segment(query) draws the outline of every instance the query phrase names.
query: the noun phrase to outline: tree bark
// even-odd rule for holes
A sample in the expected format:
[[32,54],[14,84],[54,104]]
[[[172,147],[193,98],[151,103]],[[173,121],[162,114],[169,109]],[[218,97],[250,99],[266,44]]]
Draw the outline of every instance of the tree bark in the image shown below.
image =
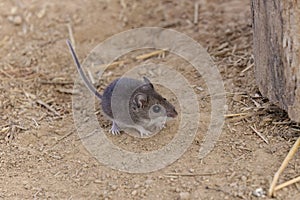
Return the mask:
[[272,103],[276,104],[283,109],[287,111],[289,116],[293,121],[300,122],[300,68],[299,64],[300,58],[300,1],[296,0],[252,0],[251,9],[252,7],[253,33],[253,51],[255,62],[255,75],[258,86],[263,96],[267,97]]

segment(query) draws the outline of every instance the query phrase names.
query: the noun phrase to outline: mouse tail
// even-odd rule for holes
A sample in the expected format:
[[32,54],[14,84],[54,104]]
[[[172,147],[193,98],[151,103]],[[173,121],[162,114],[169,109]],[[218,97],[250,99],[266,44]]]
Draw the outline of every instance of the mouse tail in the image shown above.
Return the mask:
[[102,96],[96,89],[88,79],[83,70],[80,64],[74,49],[70,41],[68,40],[66,41],[69,48],[74,61],[77,69],[80,75],[88,89],[97,97],[102,100]]

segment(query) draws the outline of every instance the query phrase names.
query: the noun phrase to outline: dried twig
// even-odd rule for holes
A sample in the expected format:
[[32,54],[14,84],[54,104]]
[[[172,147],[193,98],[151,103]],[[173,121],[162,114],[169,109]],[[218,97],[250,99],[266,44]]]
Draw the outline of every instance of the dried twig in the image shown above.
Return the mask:
[[[157,50],[149,53],[140,55],[134,58],[137,60],[145,60],[155,56],[161,56],[161,58],[164,58],[165,56],[165,52],[168,50],[166,49],[160,49],[162,50]],[[116,61],[109,64],[103,64],[96,67],[99,68],[97,67],[102,68],[112,67],[121,66],[129,62],[128,60],[118,60],[120,61]],[[96,66],[92,66],[93,68]]]
[[249,127],[262,139],[265,143],[269,144],[268,140],[258,131],[252,126]]
[[27,130],[29,129],[18,125],[12,125],[15,127],[21,130]]
[[39,127],[39,125],[35,118],[31,118],[35,125],[35,127]]
[[73,130],[68,133],[64,135],[58,139],[57,139],[53,145],[50,145],[52,146],[48,149],[46,150],[48,151],[52,150],[58,143],[68,137],[74,133],[74,130]]
[[78,90],[70,89],[62,88],[58,88],[55,90],[61,93],[72,94],[79,94],[79,91]]
[[248,115],[250,113],[236,113],[232,114],[227,114],[223,116],[226,118],[236,117]]
[[43,106],[47,109],[55,114],[55,115],[60,116],[60,114],[54,109],[49,105],[41,100],[37,99],[36,102],[37,103]]
[[46,80],[40,80],[37,82],[44,84],[48,84],[61,85],[74,84],[74,82],[72,81],[60,81]]
[[74,133],[73,129],[72,131],[71,131],[63,136],[56,141],[58,142],[68,137]]
[[95,130],[90,133],[84,136],[77,139],[76,140],[76,141],[81,140],[83,140],[93,135],[98,131],[96,130]]
[[144,60],[150,58],[154,56],[159,55],[165,52],[166,51],[168,50],[166,49],[162,49],[160,50],[154,51],[150,53],[144,54],[136,57],[137,60]]
[[272,124],[277,125],[282,125],[291,124],[291,123],[290,119],[289,121],[275,122],[272,121]]
[[216,50],[220,51],[221,50],[229,46],[229,43],[227,42],[225,42],[221,44]]
[[250,99],[255,105],[258,109],[259,108],[261,107],[261,104],[260,104],[256,101],[254,99]]
[[254,63],[251,64],[245,68],[245,69],[240,72],[243,73],[244,73],[250,69],[254,66]]
[[10,128],[11,127],[3,127],[0,131],[0,133],[4,133],[8,131]]
[[213,190],[219,192],[221,192],[225,194],[233,196],[232,195],[232,193],[225,190],[219,187],[217,188],[213,188],[209,186],[204,187],[208,190]]
[[1,41],[0,42],[0,47],[1,47],[9,40],[9,36],[5,35]]
[[125,8],[126,10],[127,6],[124,0],[120,0],[120,4],[124,10]]
[[181,21],[179,20],[174,20],[176,21],[173,21],[169,22],[171,21],[163,22],[159,25],[164,28],[169,28],[174,27],[181,24]]
[[298,182],[300,182],[300,176],[298,177],[297,177],[293,179],[279,185],[275,187],[274,191],[276,191],[288,186]]
[[12,78],[10,79],[15,78],[13,76],[4,71],[5,70],[0,69],[1,74],[2,73],[9,78]]
[[288,185],[292,184],[299,181],[300,178],[299,177],[297,178],[280,185],[276,187],[275,186],[278,181],[280,175],[284,170],[287,166],[289,162],[293,157],[294,155],[297,151],[300,145],[300,137],[299,137],[293,146],[290,150],[288,154],[282,163],[279,169],[278,170],[275,174],[270,186],[268,194],[270,197],[275,195],[275,191],[287,186]]
[[56,115],[60,117],[60,114],[54,109],[49,105],[43,101],[39,99],[37,99],[36,95],[29,93],[25,91],[23,91],[25,95],[28,99],[30,99],[34,101],[38,104],[44,107],[55,114]]
[[231,49],[227,48],[225,49],[224,49],[220,51],[211,53],[213,56],[219,56],[217,57],[225,55],[226,53],[231,51]]
[[193,20],[194,24],[198,24],[198,20],[199,10],[199,4],[197,1],[194,5],[194,22]]
[[127,62],[123,60],[124,61],[116,61],[109,64],[103,64],[99,66],[99,68],[103,68],[112,67],[121,66],[125,64]]
[[217,174],[219,174],[219,172],[213,172],[209,173],[170,173],[164,174],[167,176],[209,176]]

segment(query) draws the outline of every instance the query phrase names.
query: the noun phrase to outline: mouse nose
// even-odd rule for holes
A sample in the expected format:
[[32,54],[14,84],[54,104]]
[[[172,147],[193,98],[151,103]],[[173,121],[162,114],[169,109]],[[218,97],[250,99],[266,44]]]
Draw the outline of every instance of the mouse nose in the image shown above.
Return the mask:
[[175,118],[178,114],[176,110],[175,111],[175,107],[172,111],[167,113],[167,115],[168,117]]
[[176,112],[175,107],[173,110],[176,118],[177,114],[178,116],[177,110]]

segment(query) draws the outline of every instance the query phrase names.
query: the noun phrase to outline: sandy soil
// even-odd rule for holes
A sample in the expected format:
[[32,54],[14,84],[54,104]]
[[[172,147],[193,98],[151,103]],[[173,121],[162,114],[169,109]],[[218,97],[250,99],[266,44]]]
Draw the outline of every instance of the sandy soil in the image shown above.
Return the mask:
[[[199,1],[199,14],[198,23],[194,24],[194,1],[188,1],[119,1],[107,0],[81,1],[77,0],[53,1],[20,0],[12,1],[5,0],[0,2],[0,110],[2,114],[0,118],[0,199],[233,199],[258,199],[252,192],[261,187],[266,192],[274,174],[299,134],[299,125],[289,121],[285,113],[259,95],[253,75],[252,41],[250,5],[248,1],[226,0]],[[201,113],[200,124],[197,134],[188,150],[175,162],[160,170],[151,173],[135,174],[114,170],[100,163],[87,150],[77,134],[72,112],[72,88],[77,73],[64,40],[69,37],[68,25],[72,30],[76,44],[76,49],[82,61],[96,45],[114,34],[133,28],[149,26],[171,28],[190,36],[208,50],[223,78],[227,96],[228,114],[245,113],[232,117],[227,117],[222,134],[212,152],[202,160],[198,160],[198,153],[210,119],[210,97],[203,78],[175,56],[168,54],[163,58],[156,57],[141,61],[137,64],[150,61],[154,63],[163,62],[173,66],[194,86]],[[124,134],[117,136],[106,135],[115,145],[133,152],[145,152],[161,148],[172,140],[179,123],[178,119],[167,124],[167,128],[160,133],[148,139],[140,139]],[[109,68],[101,81],[96,81],[100,90],[109,82],[129,70],[135,63]],[[300,175],[299,154],[298,153],[280,178],[280,183]],[[277,192],[277,199],[291,200],[300,198],[300,184],[295,184]],[[98,111],[98,118],[102,127],[108,132],[110,123]],[[176,99],[166,90],[165,95],[178,107]],[[251,127],[260,132],[267,140],[268,144],[254,132]],[[128,57],[146,52],[132,52]]]

